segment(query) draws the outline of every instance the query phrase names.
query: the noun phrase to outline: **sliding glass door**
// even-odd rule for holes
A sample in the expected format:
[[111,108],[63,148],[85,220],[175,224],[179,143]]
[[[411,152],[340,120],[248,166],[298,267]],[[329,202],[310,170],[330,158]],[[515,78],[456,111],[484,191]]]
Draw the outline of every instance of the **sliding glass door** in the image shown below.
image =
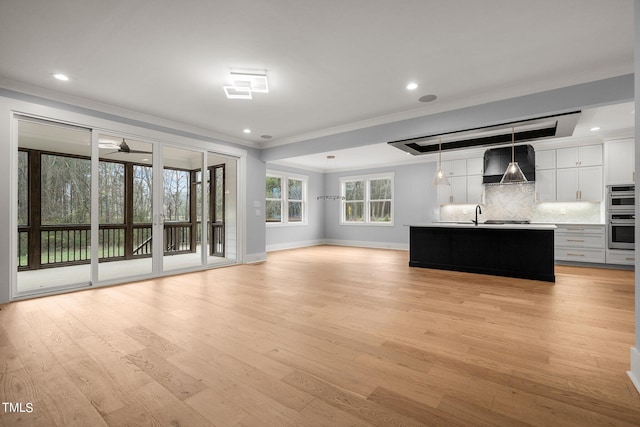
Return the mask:
[[152,204],[153,196],[153,144],[134,139],[105,134],[99,134],[98,189],[98,207],[99,217],[98,248],[99,256],[98,280],[102,282],[151,274],[153,270],[152,258],[153,254],[153,208]]
[[211,265],[228,263],[237,261],[237,245],[238,241],[237,234],[237,206],[238,202],[237,191],[237,181],[238,159],[209,152],[207,156],[207,167],[208,183],[206,195],[209,200],[209,210],[208,214],[209,234],[207,256],[207,263]]
[[87,129],[26,118],[17,119],[18,151],[18,167],[17,180],[18,192],[17,215],[18,223],[17,246],[17,293],[24,294],[50,291],[65,287],[77,287],[90,283],[90,268],[91,246],[90,236],[91,200],[91,131]]
[[202,169],[204,152],[169,146],[164,146],[162,159],[163,167],[163,210],[162,214],[163,230],[163,260],[162,267],[163,271],[187,269],[203,265],[202,250],[202,222],[204,205],[202,201]]
[[20,297],[74,288],[116,283],[179,271],[187,271],[214,265],[226,265],[236,262],[238,242],[238,158],[106,131],[99,131],[20,116],[15,121],[18,132],[17,172],[13,178],[17,185],[16,284],[13,295]]

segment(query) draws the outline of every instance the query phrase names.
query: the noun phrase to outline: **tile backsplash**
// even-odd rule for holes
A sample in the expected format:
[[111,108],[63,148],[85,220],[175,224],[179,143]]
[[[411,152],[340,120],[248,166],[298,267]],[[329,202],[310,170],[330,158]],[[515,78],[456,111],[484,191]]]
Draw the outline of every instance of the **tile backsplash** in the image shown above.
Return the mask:
[[[484,203],[481,204],[482,210],[481,220],[529,220],[533,222],[572,223],[603,223],[603,216],[601,204],[597,202],[535,203],[535,183],[522,183],[524,184],[484,185]],[[475,205],[446,205],[440,207],[440,221],[467,221],[475,218]]]

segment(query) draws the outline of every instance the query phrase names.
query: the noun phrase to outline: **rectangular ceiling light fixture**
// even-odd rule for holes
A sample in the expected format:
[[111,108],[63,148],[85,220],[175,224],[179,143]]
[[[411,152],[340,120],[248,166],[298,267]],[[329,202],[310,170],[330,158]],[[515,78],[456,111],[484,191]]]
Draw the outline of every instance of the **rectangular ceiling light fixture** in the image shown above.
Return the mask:
[[225,95],[230,99],[252,99],[252,93],[269,93],[267,75],[263,72],[244,72],[232,71],[230,74],[231,85],[224,85]]

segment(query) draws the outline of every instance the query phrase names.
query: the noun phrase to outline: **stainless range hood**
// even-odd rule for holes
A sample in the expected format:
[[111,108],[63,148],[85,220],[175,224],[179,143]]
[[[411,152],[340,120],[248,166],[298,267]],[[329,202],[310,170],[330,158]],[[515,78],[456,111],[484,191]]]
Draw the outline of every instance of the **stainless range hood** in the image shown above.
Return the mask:
[[428,135],[407,139],[388,142],[388,144],[393,146],[413,155],[423,155],[437,152],[439,141],[442,140],[442,151],[505,145],[512,142],[512,128],[515,129],[513,137],[516,144],[547,139],[571,136],[581,113],[580,110],[566,113],[546,116],[489,126]]

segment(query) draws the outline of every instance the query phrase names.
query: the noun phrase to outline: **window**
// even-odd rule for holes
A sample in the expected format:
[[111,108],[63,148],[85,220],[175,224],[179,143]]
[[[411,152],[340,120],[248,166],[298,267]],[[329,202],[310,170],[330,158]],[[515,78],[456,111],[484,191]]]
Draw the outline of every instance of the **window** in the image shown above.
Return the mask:
[[282,180],[280,177],[271,176],[267,176],[266,181],[266,201],[265,205],[266,213],[266,223],[278,223],[282,222],[282,200],[281,196]]
[[358,177],[346,177],[340,179],[341,187],[341,194],[344,198],[342,204],[341,223],[346,224],[370,224],[393,225],[393,174],[386,174],[382,175],[377,175]]
[[265,209],[266,215],[266,222],[270,224],[302,224],[306,222],[305,214],[307,177],[301,176],[286,175],[278,172],[268,172],[266,179]]

